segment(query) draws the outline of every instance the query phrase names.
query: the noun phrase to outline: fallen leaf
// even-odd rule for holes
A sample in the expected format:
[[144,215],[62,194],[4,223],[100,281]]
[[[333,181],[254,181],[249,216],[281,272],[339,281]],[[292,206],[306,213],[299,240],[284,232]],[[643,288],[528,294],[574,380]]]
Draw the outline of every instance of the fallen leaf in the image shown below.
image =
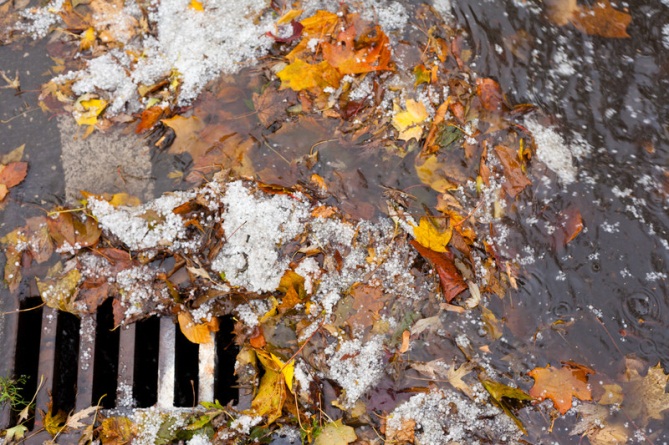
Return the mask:
[[36,278],[36,282],[39,293],[46,305],[55,309],[77,314],[78,310],[73,303],[77,293],[78,286],[81,280],[81,273],[75,268],[61,274],[62,266],[58,269],[59,263],[49,273],[50,277],[43,279]]
[[281,416],[284,404],[287,398],[286,383],[282,373],[266,368],[259,385],[258,391],[251,404],[251,409],[254,415],[265,416],[267,420],[267,424],[271,424]]
[[163,116],[165,112],[165,108],[155,105],[143,111],[140,116],[140,121],[137,126],[135,130],[136,134],[142,133],[152,128]]
[[380,318],[379,311],[385,306],[382,300],[384,295],[381,288],[369,285],[356,284],[351,289],[350,294],[353,300],[352,305],[352,315],[348,317],[347,322],[354,328],[363,329],[371,326],[376,320]]
[[360,74],[375,71],[391,70],[391,53],[389,39],[379,26],[374,27],[370,32],[363,35],[356,40],[356,27],[352,25],[339,33],[335,43],[324,42],[322,45],[323,57],[331,66],[336,68],[342,74]]
[[529,394],[536,400],[541,401],[547,399],[552,400],[555,407],[560,414],[565,414],[572,406],[572,396],[584,401],[592,401],[591,390],[587,382],[587,375],[595,373],[592,369],[571,363],[565,363],[560,369],[554,368],[548,365],[544,368],[536,368],[528,373],[535,380],[535,384],[530,390]]
[[183,310],[179,312],[177,317],[181,331],[188,340],[196,344],[207,344],[212,342],[213,340],[211,333],[219,330],[218,318],[212,317],[210,321],[206,322],[195,322],[190,312],[186,310]]
[[516,424],[523,433],[527,434],[523,424],[522,423],[513,412],[513,408],[532,400],[531,396],[518,388],[514,388],[504,384],[490,380],[484,379],[480,381],[491,396],[493,402],[503,410]]
[[502,145],[498,145],[494,147],[495,152],[501,163],[503,168],[505,180],[503,186],[505,190],[510,197],[514,198],[531,183],[523,169],[516,150]]
[[269,353],[263,350],[256,350],[257,357],[266,370],[272,370],[283,375],[284,381],[291,392],[293,391],[293,386],[295,362],[291,361],[287,364],[282,361],[279,357],[272,353]]
[[455,297],[468,288],[464,280],[454,264],[454,257],[452,253],[448,252],[436,252],[423,246],[415,240],[409,241],[415,249],[427,260],[431,263],[436,270],[439,277],[442,291],[447,302],[450,303]]
[[594,3],[592,7],[586,7],[582,6],[574,13],[570,19],[571,23],[578,29],[586,34],[609,38],[629,38],[630,36],[627,32],[627,28],[631,22],[632,18],[630,14],[614,9],[608,0],[600,0]]
[[191,0],[189,4],[189,8],[192,10],[202,12],[200,11],[204,11],[204,7],[202,2],[198,0]]
[[0,165],[0,183],[5,185],[9,189],[21,183],[25,178],[27,174],[28,166],[28,162],[12,162],[6,165]]
[[341,76],[326,60],[314,65],[297,58],[276,74],[281,81],[281,89],[289,88],[295,91],[300,91],[315,88],[338,87]]
[[395,426],[395,422],[385,422],[385,439],[386,443],[400,444],[409,443],[414,443],[415,437],[416,420],[409,418],[402,418]]
[[624,398],[623,390],[621,386],[616,384],[605,384],[601,386],[604,390],[604,392],[599,399],[598,402],[601,405],[614,405],[619,404],[623,402]]
[[205,123],[200,120],[197,116],[185,117],[178,115],[173,117],[160,120],[163,124],[174,130],[176,137],[170,148],[170,152],[174,154],[178,154],[190,152],[192,147],[198,143],[199,141],[198,133],[205,127]]
[[628,382],[624,384],[626,397],[622,405],[623,411],[641,427],[645,427],[650,419],[663,420],[665,416],[665,412],[669,407],[669,393],[666,392],[666,387],[669,380],[669,375],[665,374],[662,367],[659,362],[657,365],[648,369],[648,373],[643,377],[639,374],[637,370],[628,368],[627,373]]
[[89,425],[80,422],[85,419],[97,411],[101,407],[97,406],[92,406],[81,410],[69,416],[68,417],[65,424],[68,428],[75,429],[79,429]]
[[495,80],[488,78],[478,78],[476,81],[477,93],[484,109],[491,111],[501,111],[503,107],[503,96],[500,85]]
[[400,111],[399,107],[395,104],[394,111],[394,115],[392,121],[393,127],[399,131],[399,139],[407,141],[412,139],[420,140],[423,132],[423,128],[420,124],[426,120],[429,115],[423,103],[408,99],[406,102],[406,111]]
[[80,98],[75,104],[75,109],[74,116],[78,125],[83,125],[94,126],[97,122],[98,118],[107,106],[108,102],[103,99],[84,99]]
[[325,425],[318,436],[314,440],[313,445],[346,445],[357,440],[357,436],[353,427],[343,425],[341,418]]
[[135,425],[128,417],[114,416],[103,420],[100,426],[100,440],[105,445],[125,445],[131,442],[135,433]]
[[580,416],[579,421],[569,433],[571,435],[585,435],[589,440],[591,445],[614,445],[626,443],[629,435],[626,427],[618,423],[612,423],[609,419],[609,409],[603,406],[590,404],[582,404],[574,408]]
[[0,164],[6,165],[13,162],[20,162],[23,157],[25,146],[23,143],[22,145],[16,148],[7,154],[2,156],[0,159]]
[[566,220],[561,226],[561,230],[564,236],[564,243],[565,245],[569,243],[575,239],[583,230],[584,226],[581,214],[579,210],[574,206],[569,207],[563,212]]
[[22,440],[24,438],[25,434],[29,429],[25,426],[20,424],[10,428],[5,429],[5,436],[4,443],[8,444],[13,442]]
[[53,437],[62,432],[65,426],[65,422],[67,418],[67,414],[61,410],[54,414],[52,411],[52,405],[53,404],[49,403],[47,412],[44,416],[43,421],[44,429]]
[[424,247],[436,252],[448,252],[447,246],[451,238],[453,229],[449,226],[448,228],[442,230],[435,225],[431,218],[423,216],[420,220],[418,226],[414,226],[413,229],[415,240]]
[[56,244],[56,248],[68,250],[94,246],[98,241],[102,232],[95,219],[83,214],[83,220],[77,215],[71,212],[66,211],[56,210],[56,214],[46,219],[49,233]]

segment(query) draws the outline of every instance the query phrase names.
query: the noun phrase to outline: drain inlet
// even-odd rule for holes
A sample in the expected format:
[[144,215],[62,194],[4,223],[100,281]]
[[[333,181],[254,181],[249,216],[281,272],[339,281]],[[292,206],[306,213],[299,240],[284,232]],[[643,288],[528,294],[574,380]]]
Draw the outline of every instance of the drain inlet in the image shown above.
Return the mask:
[[135,354],[134,369],[133,394],[137,407],[146,408],[153,406],[158,400],[157,392],[158,390],[158,361],[160,333],[160,320],[156,316],[151,318],[135,323]]
[[[31,400],[36,392],[39,380],[38,371],[39,361],[40,337],[42,322],[42,301],[40,297],[29,297],[20,302],[20,311],[18,317],[18,325],[14,373],[14,378],[17,379],[22,376],[26,376],[27,380],[19,393],[22,399],[27,402]],[[19,411],[12,411],[11,416],[11,421],[12,425],[17,424]],[[28,429],[32,429],[34,425],[34,417],[24,424]]]
[[[114,329],[114,319],[113,314],[112,299],[108,299],[98,308],[97,315],[97,325],[95,331],[95,343],[94,366],[92,386],[92,400],[88,401],[88,404],[95,404],[100,400],[101,407],[108,408],[116,408],[117,379],[118,371],[119,351],[120,329]],[[91,335],[83,332],[82,336]]]
[[174,407],[192,407],[197,405],[199,385],[198,378],[199,356],[199,349],[198,345],[190,342],[183,334],[180,329],[176,328],[175,337],[174,352],[175,354]]
[[69,313],[62,312],[58,312],[57,319],[56,341],[52,390],[53,404],[53,412],[55,413],[61,410],[67,413],[75,408],[78,366],[80,321],[76,316]]
[[239,397],[239,389],[237,385],[237,379],[234,373],[237,354],[239,353],[239,348],[234,341],[234,321],[232,315],[219,317],[219,330],[216,334],[215,338],[216,344],[216,376],[214,388],[214,396],[223,406],[231,402],[234,404],[238,403]]

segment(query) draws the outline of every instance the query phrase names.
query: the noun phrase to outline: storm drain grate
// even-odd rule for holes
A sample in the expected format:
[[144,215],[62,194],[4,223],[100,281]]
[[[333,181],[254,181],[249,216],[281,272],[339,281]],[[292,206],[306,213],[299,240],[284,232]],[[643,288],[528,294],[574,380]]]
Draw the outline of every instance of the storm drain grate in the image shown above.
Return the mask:
[[[13,368],[9,373],[16,377],[26,374],[29,378],[22,395],[29,401],[37,389],[40,376],[44,376],[44,384],[36,396],[36,418],[26,425],[29,429],[27,444],[40,444],[51,437],[45,432],[39,432],[42,427],[42,411],[46,411],[51,393],[54,413],[60,410],[67,412],[77,411],[99,403],[103,408],[123,410],[156,406],[160,408],[191,408],[200,402],[217,400],[224,405],[231,402],[242,408],[250,403],[242,393],[242,403],[233,371],[238,348],[234,343],[232,316],[219,317],[220,329],[211,343],[199,345],[188,342],[170,317],[154,317],[117,329],[113,329],[113,311],[110,299],[98,309],[96,314],[79,317],[42,306],[40,297],[25,298],[20,304],[20,309],[33,309],[5,316],[4,339],[7,348],[3,348],[5,357],[13,360]],[[0,429],[16,424],[17,415],[5,407],[0,418]],[[76,437],[59,436],[58,443],[76,443]]]

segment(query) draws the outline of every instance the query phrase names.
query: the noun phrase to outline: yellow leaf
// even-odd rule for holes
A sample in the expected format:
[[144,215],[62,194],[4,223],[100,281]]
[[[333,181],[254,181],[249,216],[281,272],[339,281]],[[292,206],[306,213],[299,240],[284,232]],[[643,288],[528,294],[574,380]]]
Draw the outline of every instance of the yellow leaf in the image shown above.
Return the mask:
[[218,331],[219,327],[217,318],[213,317],[210,322],[204,323],[196,323],[189,312],[185,311],[181,311],[178,315],[178,320],[181,331],[191,343],[202,344],[210,343],[212,339],[211,333]]
[[23,144],[16,148],[9,153],[5,155],[0,158],[0,164],[5,165],[14,162],[18,162],[22,159],[25,147],[25,144]]
[[422,217],[419,222],[419,226],[413,226],[415,240],[423,246],[436,252],[445,252],[447,251],[446,247],[450,240],[452,235],[452,228],[450,227],[442,231],[433,224],[428,217]]
[[263,350],[257,349],[256,354],[262,365],[265,370],[270,370],[282,374],[284,380],[291,392],[293,391],[294,370],[295,368],[294,361],[289,362],[288,364],[284,363],[282,359],[272,353],[269,353]]
[[44,428],[51,436],[55,436],[60,433],[64,429],[67,416],[65,412],[59,410],[56,414],[53,414],[51,404],[49,404],[49,410],[45,415],[43,420]]
[[96,34],[93,27],[90,27],[84,31],[81,35],[81,41],[79,47],[80,50],[83,51],[90,49],[95,42],[96,38]]
[[267,420],[267,424],[271,424],[281,416],[284,403],[287,397],[286,386],[283,374],[266,368],[260,383],[258,391],[251,404],[251,408],[255,415],[266,416]]
[[280,89],[284,89],[289,88],[295,91],[300,91],[317,87],[338,87],[341,75],[330,65],[325,61],[315,64],[310,64],[300,59],[296,59],[276,74],[282,82]]
[[204,11],[204,7],[202,2],[198,0],[191,0],[189,6],[189,8],[194,10],[197,11]]
[[108,445],[124,445],[130,443],[135,433],[135,428],[133,423],[128,417],[110,417],[103,420],[100,426],[100,439],[103,444]]
[[326,424],[323,428],[321,432],[316,438],[312,445],[346,445],[357,440],[357,436],[353,427],[343,425],[341,418],[339,420]]
[[438,157],[436,155],[432,155],[425,158],[421,156],[417,157],[416,170],[418,176],[421,182],[429,186],[436,191],[443,193],[457,188],[455,184],[447,179],[449,171],[449,166],[439,161]]
[[418,125],[427,120],[428,114],[423,103],[409,99],[406,102],[406,111],[400,111],[399,107],[395,105],[395,114],[392,120],[393,126],[400,132],[399,139],[407,141],[413,138],[418,139],[421,137],[423,130],[422,126]]
[[[284,377],[287,386],[290,391],[293,392],[293,384],[295,367],[295,363],[296,362],[292,361],[285,365],[281,367],[281,371]],[[278,358],[272,354],[273,357]]]
[[86,99],[84,100],[79,100],[75,105],[75,112],[74,114],[76,122],[80,125],[89,125],[91,126],[96,124],[98,116],[104,111],[108,103],[105,99]]
[[300,16],[302,14],[303,10],[299,9],[292,9],[287,12],[277,20],[277,24],[281,25],[290,23]]

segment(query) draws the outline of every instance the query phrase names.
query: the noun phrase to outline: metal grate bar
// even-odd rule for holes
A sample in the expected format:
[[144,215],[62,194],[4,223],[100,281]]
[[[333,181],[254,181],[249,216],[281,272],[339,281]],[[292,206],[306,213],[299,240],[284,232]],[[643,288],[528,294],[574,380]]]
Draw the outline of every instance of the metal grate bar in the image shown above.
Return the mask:
[[134,367],[136,332],[136,325],[132,324],[121,328],[120,335],[119,354],[118,377],[118,382],[116,398],[116,408],[129,408],[133,406],[133,389]]
[[160,320],[160,337],[159,352],[158,385],[157,407],[162,408],[170,408],[174,406],[175,380],[175,341],[176,329],[175,325],[171,319],[163,316]]
[[[43,377],[44,381],[43,388],[37,393],[36,402],[36,406],[41,409],[46,409],[50,401],[50,393],[52,389],[55,359],[56,333],[58,315],[55,309],[45,306],[43,310],[41,333],[38,371],[37,375],[38,383]],[[43,420],[41,416],[36,415],[34,430],[38,430],[43,427]]]
[[[19,308],[17,299],[13,298],[7,298],[3,295],[2,302],[0,302],[0,309],[7,314],[0,315],[0,340],[2,340],[2,347],[0,347],[0,376],[12,377],[13,375],[16,352],[16,341],[18,334],[19,316],[16,312]],[[9,426],[11,414],[9,405],[5,404],[0,411],[0,428],[5,428]]]
[[214,402],[214,396],[215,373],[216,361],[216,346],[215,333],[210,333],[212,341],[209,343],[199,345],[199,358],[198,381],[198,402]]
[[92,401],[92,391],[93,383],[95,342],[96,322],[95,316],[91,315],[83,315],[81,318],[80,331],[80,341],[78,362],[79,366],[77,374],[77,392],[75,409],[78,411],[97,403],[97,401]]

